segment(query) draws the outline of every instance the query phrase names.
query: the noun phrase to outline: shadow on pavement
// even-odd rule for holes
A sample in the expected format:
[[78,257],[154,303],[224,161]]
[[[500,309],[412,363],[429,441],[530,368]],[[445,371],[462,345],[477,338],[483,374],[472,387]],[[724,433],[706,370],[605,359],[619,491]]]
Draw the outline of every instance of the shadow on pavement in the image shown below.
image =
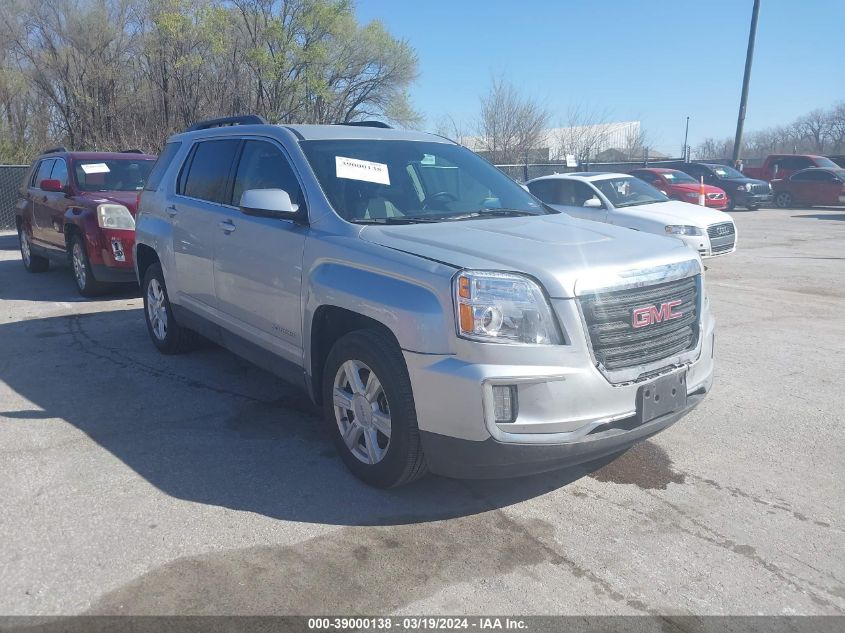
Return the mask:
[[0,231],[0,251],[18,251],[20,247],[17,235],[16,233],[12,232],[7,233]]
[[389,492],[370,488],[350,475],[336,454],[319,413],[305,394],[220,348],[209,346],[183,356],[161,356],[150,343],[140,308],[29,320],[0,325],[0,359],[15,359],[0,363],[0,379],[41,411],[0,411],[0,416],[19,420],[57,418],[71,423],[161,491],[176,498],[253,512],[293,521],[348,525],[379,525],[408,524],[476,514],[541,495],[588,474],[583,466],[523,479],[465,482],[430,476],[411,485]]
[[[845,221],[845,213],[823,213],[807,214],[793,215],[792,218],[808,218],[822,220]],[[841,209],[835,208],[831,208],[830,211],[841,211]]]
[[[30,273],[25,270],[19,255],[11,259],[0,259],[0,300],[18,300],[52,302],[85,302],[93,300],[82,297],[77,291],[71,266],[59,263],[51,262],[48,271],[41,273]],[[108,294],[96,298],[96,300],[107,300],[122,299],[141,296],[137,284],[115,284]],[[0,235],[0,251],[18,251],[18,244],[16,235]]]

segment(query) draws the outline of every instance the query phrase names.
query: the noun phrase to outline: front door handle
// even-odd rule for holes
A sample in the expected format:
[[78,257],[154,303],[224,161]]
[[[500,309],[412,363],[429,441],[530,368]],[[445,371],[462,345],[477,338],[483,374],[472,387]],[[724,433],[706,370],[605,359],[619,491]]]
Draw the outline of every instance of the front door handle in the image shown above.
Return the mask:
[[235,224],[231,220],[223,220],[218,223],[219,228],[224,231],[227,235],[233,232],[236,228]]
[[175,205],[171,205],[166,208],[166,211],[171,218],[175,217],[177,215],[178,211]]

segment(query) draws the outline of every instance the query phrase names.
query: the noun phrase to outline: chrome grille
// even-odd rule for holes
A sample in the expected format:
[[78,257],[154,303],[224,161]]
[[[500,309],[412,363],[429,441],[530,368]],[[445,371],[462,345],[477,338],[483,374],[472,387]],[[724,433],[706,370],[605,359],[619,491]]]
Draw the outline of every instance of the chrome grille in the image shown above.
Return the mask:
[[711,254],[718,254],[730,251],[734,248],[736,239],[735,230],[735,225],[731,222],[725,222],[708,226],[707,232],[710,239],[711,249]]
[[[596,361],[609,370],[613,370],[654,363],[695,348],[699,332],[698,298],[699,288],[699,275],[641,288],[620,290],[598,291],[578,299],[585,320]],[[669,320],[662,320],[640,328],[634,328],[634,310],[654,307],[657,311],[663,303],[681,301],[673,310],[679,317]]]
[[770,185],[763,183],[753,183],[752,186],[751,193],[756,194],[770,194]]

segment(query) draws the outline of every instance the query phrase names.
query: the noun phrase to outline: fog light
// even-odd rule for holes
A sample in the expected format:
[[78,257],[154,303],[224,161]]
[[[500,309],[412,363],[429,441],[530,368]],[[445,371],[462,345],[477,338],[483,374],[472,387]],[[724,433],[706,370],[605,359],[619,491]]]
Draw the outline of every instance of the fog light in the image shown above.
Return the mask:
[[496,423],[511,423],[515,421],[518,410],[518,404],[517,389],[515,385],[499,385],[493,386],[494,406],[494,417]]
[[112,239],[111,243],[114,259],[119,262],[125,262],[125,255],[123,247],[121,240],[117,239]]

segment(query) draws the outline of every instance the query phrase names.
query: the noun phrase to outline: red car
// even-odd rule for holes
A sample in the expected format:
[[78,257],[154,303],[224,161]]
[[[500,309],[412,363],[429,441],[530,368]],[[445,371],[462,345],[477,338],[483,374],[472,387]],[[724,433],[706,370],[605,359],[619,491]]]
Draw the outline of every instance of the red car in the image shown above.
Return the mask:
[[808,206],[817,205],[828,206],[845,205],[845,169],[839,168],[809,168],[794,173],[787,178],[771,181],[774,192],[774,203],[779,208],[787,208],[798,205]]
[[134,216],[139,195],[157,157],[134,151],[115,153],[91,152],[69,152],[62,148],[56,148],[41,155],[32,165],[21,187],[16,205],[16,220],[24,266],[29,272],[43,272],[49,268],[50,261],[71,263],[79,292],[84,296],[93,296],[105,292],[111,283],[136,282],[132,258],[135,226]]
[[768,156],[760,167],[746,167],[741,171],[746,177],[769,181],[780,178],[785,179],[794,173],[801,170],[814,167],[833,169],[839,167],[827,157],[808,154],[803,155],[793,154],[774,154]]
[[[686,173],[678,170],[662,168],[643,168],[630,171],[630,174],[650,184],[672,199],[697,204],[699,195],[700,183]],[[718,210],[723,210],[727,208],[729,200],[724,190],[714,186],[705,184],[704,187],[706,207]]]

